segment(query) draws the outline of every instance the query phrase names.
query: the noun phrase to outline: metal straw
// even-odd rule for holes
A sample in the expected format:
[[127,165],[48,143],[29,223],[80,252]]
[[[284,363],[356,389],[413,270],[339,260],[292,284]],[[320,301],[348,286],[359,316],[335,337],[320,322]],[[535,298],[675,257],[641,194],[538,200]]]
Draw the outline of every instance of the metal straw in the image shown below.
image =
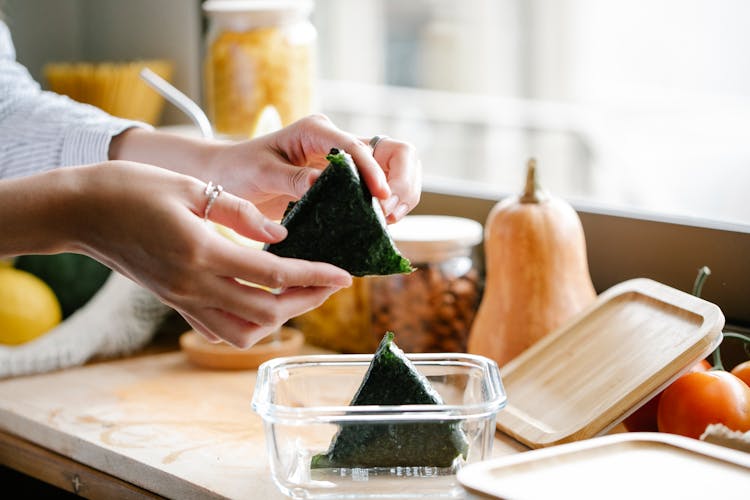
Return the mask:
[[207,139],[213,139],[214,135],[212,127],[207,117],[201,108],[192,100],[164,79],[146,67],[140,71],[141,78],[162,96],[182,111],[189,117],[200,130],[203,137]]

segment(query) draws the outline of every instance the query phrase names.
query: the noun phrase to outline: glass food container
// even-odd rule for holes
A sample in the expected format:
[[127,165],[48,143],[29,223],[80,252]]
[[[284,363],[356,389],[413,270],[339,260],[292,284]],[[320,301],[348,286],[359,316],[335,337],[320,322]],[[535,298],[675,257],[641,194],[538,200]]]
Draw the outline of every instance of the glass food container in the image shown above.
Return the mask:
[[[414,497],[429,498],[461,496],[464,492],[455,475],[464,465],[488,459],[491,454],[494,438],[496,414],[507,404],[497,365],[487,358],[473,354],[438,354],[413,354],[407,356],[444,400],[444,405],[365,406],[349,406],[372,360],[372,355],[325,355],[278,358],[264,363],[259,369],[252,406],[263,420],[272,478],[281,491],[294,499]],[[325,452],[337,430],[346,425],[387,426],[390,431],[399,426],[455,424],[465,433],[469,444],[465,458],[459,455],[449,467],[409,466],[311,469],[311,460],[314,455]]]
[[399,346],[406,352],[465,352],[470,328],[481,299],[481,280],[474,249],[482,241],[483,229],[480,223],[465,218],[429,215],[410,215],[388,228],[396,246],[416,269],[412,274],[354,278],[352,286],[335,293],[321,306],[294,319],[293,324],[304,333],[309,343],[344,353],[361,353],[374,352],[385,331],[394,331],[399,341]]
[[296,0],[261,1],[255,0],[208,0],[202,5],[209,22],[204,63],[204,103],[209,119],[217,133],[228,137],[245,138],[250,136],[264,108],[270,105],[276,109],[284,126],[312,112],[314,72],[314,56],[317,33],[309,18],[313,8],[313,1]]

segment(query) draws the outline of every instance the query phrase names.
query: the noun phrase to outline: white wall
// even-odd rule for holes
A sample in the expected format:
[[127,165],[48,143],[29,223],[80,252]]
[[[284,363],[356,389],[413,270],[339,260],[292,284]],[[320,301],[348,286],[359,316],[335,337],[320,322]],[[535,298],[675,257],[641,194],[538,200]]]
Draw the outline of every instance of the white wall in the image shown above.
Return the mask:
[[[48,62],[73,61],[129,60],[143,58],[166,58],[175,62],[176,70],[173,83],[194,100],[200,100],[202,45],[200,0],[5,0],[2,8],[16,44],[18,60],[27,66],[35,78],[42,83],[42,67]],[[167,104],[163,118],[163,123],[183,123],[188,121],[181,112]]]
[[47,61],[65,61],[78,59],[82,51],[82,20],[80,16],[81,0],[5,0],[0,6],[3,10],[4,20],[11,31],[16,48],[18,60],[25,64],[31,73],[37,80],[41,81],[42,67]]
[[[82,16],[84,23],[82,27],[84,55],[87,60],[122,60],[144,58],[164,58],[172,60],[175,64],[174,85],[196,101],[200,101],[201,81],[200,77],[202,54],[200,5],[198,0],[82,0]],[[171,105],[167,105],[165,109],[164,122],[186,121],[185,116]]]

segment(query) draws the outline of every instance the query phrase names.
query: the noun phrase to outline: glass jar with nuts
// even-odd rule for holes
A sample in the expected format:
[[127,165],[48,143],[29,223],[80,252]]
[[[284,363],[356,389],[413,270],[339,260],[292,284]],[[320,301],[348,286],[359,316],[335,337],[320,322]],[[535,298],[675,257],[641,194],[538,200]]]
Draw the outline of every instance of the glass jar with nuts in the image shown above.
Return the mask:
[[481,297],[481,280],[474,253],[475,248],[482,240],[482,225],[472,220],[457,217],[422,215],[412,215],[389,227],[389,231],[400,252],[411,261],[416,270],[410,274],[355,278],[353,286],[342,290],[333,295],[320,307],[294,319],[293,323],[304,332],[308,342],[341,352],[356,353],[372,353],[385,331],[394,331],[400,347],[406,352],[465,352],[468,335]]

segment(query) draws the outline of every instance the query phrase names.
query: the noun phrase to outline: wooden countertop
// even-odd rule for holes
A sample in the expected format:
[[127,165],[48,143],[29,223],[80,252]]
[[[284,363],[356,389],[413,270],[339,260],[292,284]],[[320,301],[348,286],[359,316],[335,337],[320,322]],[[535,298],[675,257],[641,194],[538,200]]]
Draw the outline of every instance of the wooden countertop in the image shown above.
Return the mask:
[[[175,498],[251,498],[280,499],[285,498],[271,480],[261,419],[250,407],[256,375],[256,371],[209,371],[190,364],[182,352],[177,351],[93,364],[59,372],[0,381],[0,428],[10,440],[17,436],[38,446],[28,451],[33,455],[51,451],[53,456],[66,458],[158,495]],[[527,449],[522,445],[498,433],[495,440],[493,456],[515,453]],[[306,353],[321,352],[306,345]],[[81,481],[77,474],[72,482]],[[10,457],[1,457],[6,464]]]

